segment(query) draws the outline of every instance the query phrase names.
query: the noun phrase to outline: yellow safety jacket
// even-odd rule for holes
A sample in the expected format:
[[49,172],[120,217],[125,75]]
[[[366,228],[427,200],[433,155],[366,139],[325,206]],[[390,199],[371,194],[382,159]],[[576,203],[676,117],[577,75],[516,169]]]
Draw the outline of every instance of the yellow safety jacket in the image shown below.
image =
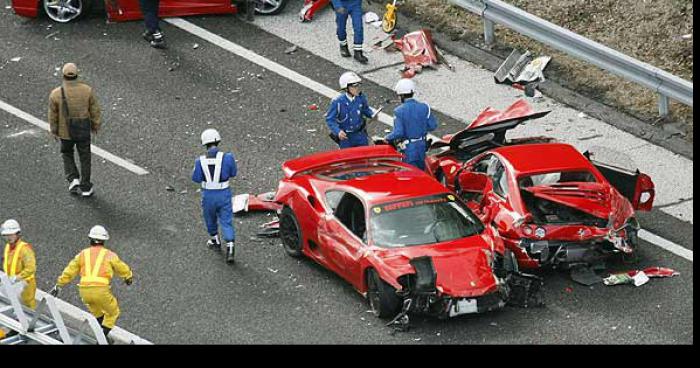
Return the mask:
[[36,268],[36,261],[34,252],[30,244],[21,239],[13,246],[6,242],[3,259],[3,271],[9,276],[17,276],[26,281],[30,281],[35,278]]
[[109,286],[112,278],[114,274],[122,278],[127,279],[132,277],[132,272],[130,268],[127,264],[120,260],[117,254],[100,245],[96,245],[85,249],[78,254],[68,265],[63,271],[62,275],[58,278],[57,285],[62,288],[80,273],[81,278],[78,287]]

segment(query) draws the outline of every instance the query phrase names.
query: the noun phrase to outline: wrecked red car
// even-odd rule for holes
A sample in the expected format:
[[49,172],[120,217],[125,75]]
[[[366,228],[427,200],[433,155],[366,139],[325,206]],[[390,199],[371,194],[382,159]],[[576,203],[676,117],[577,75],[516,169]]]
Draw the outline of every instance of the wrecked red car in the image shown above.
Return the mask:
[[544,265],[570,267],[574,265],[595,263],[614,253],[632,254],[638,244],[637,233],[639,225],[635,217],[635,210],[650,211],[655,193],[654,185],[650,177],[638,171],[597,161],[596,154],[581,153],[569,144],[559,143],[550,138],[542,137],[506,140],[505,133],[525,121],[544,116],[548,111],[535,113],[522,99],[503,112],[488,108],[465,129],[434,143],[433,147],[444,151],[426,156],[427,170],[448,187],[454,190],[484,222],[494,224],[508,249],[514,252],[521,268],[537,268]]
[[[11,0],[12,6],[16,14],[27,17],[37,17],[41,9],[52,21],[65,23],[77,20],[89,13],[95,3],[103,0]],[[238,8],[236,4],[246,0],[160,0],[159,17],[172,17],[213,14],[237,14]],[[143,19],[138,0],[104,0],[107,16],[110,21],[122,21]],[[255,12],[261,14],[277,14],[284,8],[288,0],[254,0]]]
[[371,308],[378,317],[385,318],[410,312],[418,312],[443,317],[490,311],[504,306],[511,296],[532,287],[529,279],[515,271],[516,261],[490,227],[484,226],[462,201],[424,172],[401,162],[401,155],[389,146],[370,146],[323,152],[287,161],[283,165],[284,177],[280,182],[274,200],[284,205],[279,215],[280,233],[286,253],[293,257],[306,256],[342,277],[368,299]]

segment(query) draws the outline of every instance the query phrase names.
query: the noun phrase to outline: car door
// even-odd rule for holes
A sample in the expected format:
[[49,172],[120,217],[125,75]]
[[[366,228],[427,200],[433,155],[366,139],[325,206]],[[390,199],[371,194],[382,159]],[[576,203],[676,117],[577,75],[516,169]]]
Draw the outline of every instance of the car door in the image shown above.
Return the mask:
[[353,194],[345,191],[334,190],[326,193],[326,199],[333,212],[326,214],[319,228],[319,238],[321,242],[321,249],[326,266],[354,285],[359,285],[361,281],[360,268],[360,259],[366,246],[366,214],[365,207],[361,200]]

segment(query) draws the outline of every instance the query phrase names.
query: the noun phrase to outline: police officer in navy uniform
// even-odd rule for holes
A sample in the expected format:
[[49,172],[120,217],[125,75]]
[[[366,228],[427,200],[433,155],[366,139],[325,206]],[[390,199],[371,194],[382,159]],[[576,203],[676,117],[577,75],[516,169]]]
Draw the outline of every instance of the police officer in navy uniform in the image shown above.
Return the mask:
[[149,42],[152,47],[162,49],[166,48],[164,36],[159,27],[159,20],[158,13],[160,0],[140,0],[140,6],[144,19],[146,30],[143,34],[144,39]]
[[437,126],[437,119],[431,112],[430,105],[418,101],[413,98],[416,88],[415,83],[410,79],[401,79],[396,85],[394,89],[401,100],[402,104],[397,107],[394,111],[394,126],[392,132],[383,139],[388,142],[394,141],[399,150],[403,155],[403,161],[419,168],[425,171],[425,156],[427,149],[427,144],[426,137],[429,131],[435,130]]
[[365,64],[369,61],[363,54],[362,48],[364,39],[363,28],[363,21],[362,0],[331,0],[336,14],[336,22],[337,28],[336,32],[340,45],[340,52],[343,57],[350,57],[350,53],[348,47],[346,27],[348,15],[351,17],[354,36],[354,43],[353,47],[354,53],[354,59],[361,63]]
[[197,183],[201,183],[202,203],[203,215],[210,239],[206,244],[213,249],[220,249],[221,244],[218,232],[217,219],[221,227],[223,235],[223,239],[226,243],[226,262],[231,264],[234,260],[234,254],[235,230],[233,226],[232,194],[229,184],[229,179],[235,177],[237,173],[237,168],[234,156],[231,152],[220,152],[218,148],[221,137],[216,129],[207,129],[201,135],[201,143],[206,147],[207,153],[196,159],[192,176],[192,180]]
[[367,99],[360,91],[361,78],[356,73],[348,71],[341,75],[339,82],[341,90],[345,92],[332,100],[326,114],[326,121],[331,133],[331,137],[337,137],[337,142],[340,148],[347,148],[368,145],[368,138],[364,122],[364,117],[371,118],[376,114],[376,111],[369,107]]

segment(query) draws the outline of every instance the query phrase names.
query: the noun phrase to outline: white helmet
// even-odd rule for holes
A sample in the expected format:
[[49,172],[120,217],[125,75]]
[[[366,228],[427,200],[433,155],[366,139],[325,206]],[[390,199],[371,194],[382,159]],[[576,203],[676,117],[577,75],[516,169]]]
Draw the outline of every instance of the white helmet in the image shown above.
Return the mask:
[[404,78],[400,80],[399,80],[395,86],[394,91],[399,95],[415,93],[416,89],[416,85],[414,81],[411,79]]
[[3,235],[10,235],[19,233],[21,230],[19,223],[16,220],[12,219],[7,219],[2,225],[0,234]]
[[360,77],[355,73],[351,71],[347,71],[340,76],[339,80],[339,84],[341,89],[346,89],[349,83],[350,84],[359,83],[362,81]]
[[99,225],[94,225],[91,229],[88,235],[89,239],[101,240],[105,241],[109,239],[109,235],[107,231],[103,226]]
[[206,145],[211,143],[220,142],[221,138],[217,130],[215,129],[209,128],[211,129],[207,129],[202,132],[201,137],[202,145]]

